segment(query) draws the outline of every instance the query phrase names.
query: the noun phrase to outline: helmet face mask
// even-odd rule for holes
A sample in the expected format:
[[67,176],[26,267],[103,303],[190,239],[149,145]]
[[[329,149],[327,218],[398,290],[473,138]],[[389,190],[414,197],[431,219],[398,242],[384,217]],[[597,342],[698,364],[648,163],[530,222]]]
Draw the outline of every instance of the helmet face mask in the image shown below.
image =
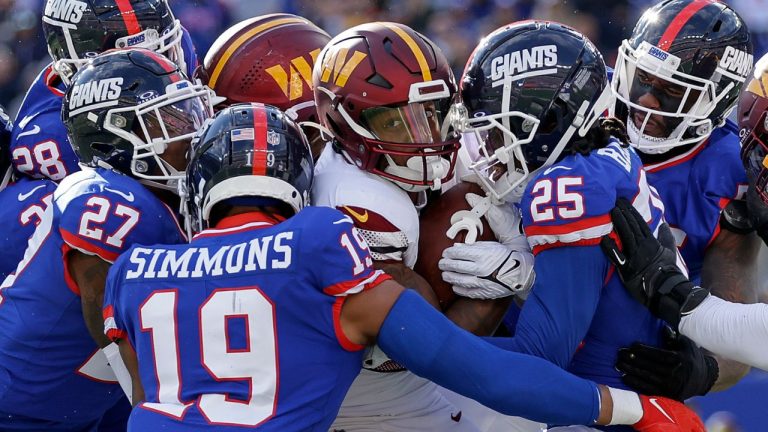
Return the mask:
[[[697,77],[677,70],[681,60],[672,54],[665,52],[643,40],[636,51],[625,40],[618,54],[615,75],[612,85],[617,100],[628,108],[627,128],[634,146],[647,153],[663,153],[677,146],[696,143],[707,137],[718,124],[713,124],[712,115],[719,104],[733,89],[737,84],[733,82],[719,88],[714,81]],[[655,104],[650,106],[642,103],[642,97],[653,96]],[[740,77],[738,81],[743,83],[744,79]]]
[[768,77],[768,56],[763,56],[755,65],[754,75],[741,94],[737,110],[740,131],[739,134],[741,142],[741,158],[749,180],[763,203],[762,210],[768,207],[768,95],[767,91]]
[[[141,179],[166,182],[174,191],[176,182],[183,178],[187,150],[192,139],[202,126],[206,119],[213,115],[212,101],[213,95],[208,88],[200,84],[193,85],[187,81],[180,81],[168,85],[164,94],[155,96],[148,93],[148,100],[137,105],[112,109],[106,112],[104,120],[104,129],[130,142],[133,146],[131,169],[133,176]],[[127,118],[133,118],[133,128],[129,131],[124,129]]]
[[313,71],[313,84],[320,124],[333,135],[336,148],[348,161],[361,169],[391,181],[405,191],[412,192],[439,188],[443,182],[452,177],[459,147],[459,135],[447,117],[456,92],[455,80],[445,57],[437,46],[420,34],[401,24],[377,22],[365,24],[349,29],[336,37],[321,51]]

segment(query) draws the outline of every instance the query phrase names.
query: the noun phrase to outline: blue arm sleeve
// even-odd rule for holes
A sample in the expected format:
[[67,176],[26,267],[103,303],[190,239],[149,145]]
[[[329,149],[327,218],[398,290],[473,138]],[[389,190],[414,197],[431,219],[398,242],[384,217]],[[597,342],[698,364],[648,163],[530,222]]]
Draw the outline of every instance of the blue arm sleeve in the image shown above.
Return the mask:
[[563,368],[568,366],[574,353],[588,331],[598,304],[608,266],[607,260],[598,246],[571,246],[544,250],[537,255],[535,263],[536,283],[521,312],[516,328],[514,337],[491,342],[496,346],[512,351],[533,355],[544,358]]
[[595,383],[579,378],[541,359],[521,354],[500,350],[452,324],[448,319],[426,303],[421,297],[406,289],[393,306],[379,332],[378,345],[392,358],[416,374],[458,393],[462,394],[504,414],[525,417],[535,421],[560,424],[593,424],[599,415],[600,404],[598,390]]

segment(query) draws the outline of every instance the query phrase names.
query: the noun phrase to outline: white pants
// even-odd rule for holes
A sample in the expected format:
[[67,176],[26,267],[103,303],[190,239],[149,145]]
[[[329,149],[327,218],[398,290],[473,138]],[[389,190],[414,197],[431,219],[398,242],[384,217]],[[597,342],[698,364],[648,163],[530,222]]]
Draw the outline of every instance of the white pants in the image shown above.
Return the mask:
[[546,424],[534,422],[520,417],[509,416],[502,414],[487,407],[472,399],[466,397],[444,388],[439,387],[440,391],[447,400],[463,412],[463,414],[469,416],[482,432],[539,432],[546,431]]
[[361,432],[431,432],[435,431],[482,432],[471,419],[452,404],[438,390],[438,386],[409,372],[380,373],[363,369],[353,383],[343,402],[336,420],[331,427],[330,431]]
[[600,430],[586,426],[580,425],[574,425],[572,426],[560,426],[548,429],[547,428],[547,432],[601,432]]

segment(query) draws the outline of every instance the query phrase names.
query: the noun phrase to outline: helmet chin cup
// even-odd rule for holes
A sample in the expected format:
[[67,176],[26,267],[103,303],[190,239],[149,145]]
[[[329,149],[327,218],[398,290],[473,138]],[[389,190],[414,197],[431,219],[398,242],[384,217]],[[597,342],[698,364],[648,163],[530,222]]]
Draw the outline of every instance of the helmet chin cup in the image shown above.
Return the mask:
[[[410,157],[406,162],[406,166],[398,165],[389,154],[384,154],[387,164],[384,172],[392,177],[385,177],[394,183],[399,187],[408,192],[417,192],[430,189],[437,190],[441,187],[443,178],[447,176],[451,168],[450,162],[438,156],[427,156],[423,157],[417,156]],[[412,182],[420,182],[425,181],[429,184],[415,184]],[[426,173],[423,171],[426,164]]]

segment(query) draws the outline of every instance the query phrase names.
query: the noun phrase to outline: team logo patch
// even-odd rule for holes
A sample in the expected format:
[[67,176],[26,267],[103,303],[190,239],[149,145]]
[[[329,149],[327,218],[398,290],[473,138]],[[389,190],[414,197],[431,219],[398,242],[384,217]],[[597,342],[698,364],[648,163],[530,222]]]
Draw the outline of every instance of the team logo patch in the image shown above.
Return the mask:
[[255,136],[254,129],[252,128],[244,128],[240,129],[235,129],[230,132],[231,141],[253,141]]
[[74,115],[90,109],[112,106],[117,104],[122,91],[123,78],[120,77],[106,79],[93,81],[73,86],[69,100],[70,115]]
[[45,16],[54,20],[66,22],[73,24],[77,24],[81,21],[83,14],[87,7],[86,2],[75,0],[54,0],[47,3],[44,13]]
[[505,78],[511,77],[512,79],[523,74],[527,76],[532,76],[553,74],[557,72],[556,66],[558,62],[557,45],[544,45],[516,51],[495,57],[491,61],[491,80],[494,81],[494,86],[498,85]]
[[273,131],[274,130],[268,130],[267,132],[267,136],[266,140],[268,144],[272,145],[272,146],[280,144],[280,137],[278,133]]
[[656,47],[650,47],[648,53],[648,54],[662,61],[666,61],[669,56],[668,53]]

